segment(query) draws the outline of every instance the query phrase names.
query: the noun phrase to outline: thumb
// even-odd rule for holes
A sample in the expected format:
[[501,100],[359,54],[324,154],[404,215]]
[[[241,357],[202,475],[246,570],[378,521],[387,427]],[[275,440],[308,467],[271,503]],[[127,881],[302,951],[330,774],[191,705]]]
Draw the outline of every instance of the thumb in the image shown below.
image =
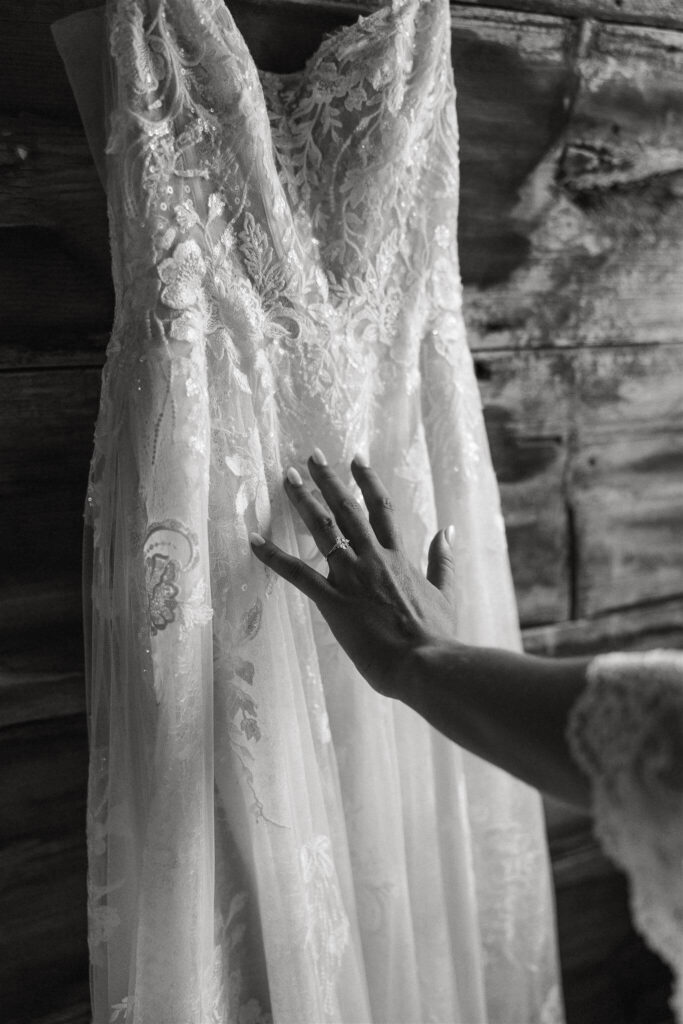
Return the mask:
[[455,564],[452,547],[448,540],[454,538],[454,527],[450,526],[445,530],[439,531],[432,540],[428,552],[428,558],[427,579],[450,600],[455,593]]

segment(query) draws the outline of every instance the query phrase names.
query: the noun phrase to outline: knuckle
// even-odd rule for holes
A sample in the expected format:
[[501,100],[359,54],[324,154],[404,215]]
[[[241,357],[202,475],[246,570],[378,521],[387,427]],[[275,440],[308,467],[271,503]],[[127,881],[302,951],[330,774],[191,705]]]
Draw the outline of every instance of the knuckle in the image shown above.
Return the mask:
[[339,509],[346,513],[356,513],[360,511],[360,505],[353,497],[345,496],[339,500]]
[[390,496],[385,494],[378,497],[373,504],[374,510],[380,512],[388,512],[392,513],[396,510],[394,504]]
[[319,524],[321,529],[327,533],[331,532],[336,531],[336,523],[334,519],[331,515],[324,515],[320,520]]

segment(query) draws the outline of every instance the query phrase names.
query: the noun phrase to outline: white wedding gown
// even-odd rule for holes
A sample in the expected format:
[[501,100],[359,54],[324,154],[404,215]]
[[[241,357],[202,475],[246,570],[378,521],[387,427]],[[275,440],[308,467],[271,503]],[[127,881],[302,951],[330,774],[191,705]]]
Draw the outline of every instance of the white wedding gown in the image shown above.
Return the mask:
[[107,7],[107,186],[117,310],[103,377],[87,510],[88,705],[91,752],[89,791],[89,930],[94,1021],[101,1024],[304,1024],[384,1022],[388,1024],[553,1024],[561,1020],[551,890],[539,795],[456,748],[404,706],[376,695],[354,670],[312,605],[252,558],[247,533],[255,529],[320,567],[322,561],[284,496],[281,479],[289,464],[302,470],[315,443],[347,481],[352,453],[365,452],[393,495],[411,558],[424,564],[427,544],[439,525],[456,524],[459,587],[452,629],[464,641],[518,649],[520,641],[501,513],[463,321],[457,252],[458,146],[447,0],[398,1],[327,37],[300,74],[259,73],[229,12],[220,0],[110,0]]

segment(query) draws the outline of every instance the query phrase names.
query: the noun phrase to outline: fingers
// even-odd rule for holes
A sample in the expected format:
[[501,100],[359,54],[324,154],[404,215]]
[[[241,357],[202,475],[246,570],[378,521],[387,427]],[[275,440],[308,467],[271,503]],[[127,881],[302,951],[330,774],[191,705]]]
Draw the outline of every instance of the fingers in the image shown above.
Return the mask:
[[[304,486],[300,475],[294,467],[290,467],[285,478],[285,489],[290,500],[310,531],[319,552],[327,557],[329,551],[338,540],[341,531],[335,518],[329,508],[311,494]],[[352,551],[343,552],[346,558],[356,558]]]
[[341,482],[336,473],[328,466],[324,454],[318,449],[314,449],[314,455],[308,461],[309,471],[332,512],[341,531],[350,541],[358,554],[376,545],[375,536],[361,505]]
[[270,567],[279,575],[292,584],[306,596],[318,604],[322,601],[334,595],[334,591],[325,578],[299,559],[290,555],[271,542],[266,540],[259,535],[254,533],[250,535],[251,550],[259,560]]
[[434,537],[430,545],[428,557],[427,579],[450,600],[454,600],[456,591],[456,579],[455,564],[452,547],[447,538],[448,534],[453,540],[454,528],[450,526],[445,530],[439,531]]
[[376,472],[367,465],[359,456],[355,456],[351,464],[352,473],[361,490],[369,515],[370,524],[378,540],[383,547],[398,550],[402,547],[400,533],[394,517],[394,507],[390,496]]
[[[303,486],[303,481],[296,468],[290,467],[287,472],[285,479],[285,490],[306,525],[310,531],[320,552],[325,556],[339,538],[341,530],[329,509]],[[343,553],[346,558],[356,559],[354,553],[349,550]]]

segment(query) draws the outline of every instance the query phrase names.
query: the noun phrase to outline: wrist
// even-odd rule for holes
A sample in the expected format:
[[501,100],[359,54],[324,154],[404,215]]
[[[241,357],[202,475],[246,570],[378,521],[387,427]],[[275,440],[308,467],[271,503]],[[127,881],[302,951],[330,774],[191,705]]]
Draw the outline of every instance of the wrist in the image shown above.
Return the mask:
[[396,689],[395,697],[410,706],[416,707],[428,686],[436,684],[441,670],[446,662],[452,659],[453,654],[464,651],[465,646],[452,641],[438,638],[431,638],[427,640],[422,640],[409,648],[402,662]]

